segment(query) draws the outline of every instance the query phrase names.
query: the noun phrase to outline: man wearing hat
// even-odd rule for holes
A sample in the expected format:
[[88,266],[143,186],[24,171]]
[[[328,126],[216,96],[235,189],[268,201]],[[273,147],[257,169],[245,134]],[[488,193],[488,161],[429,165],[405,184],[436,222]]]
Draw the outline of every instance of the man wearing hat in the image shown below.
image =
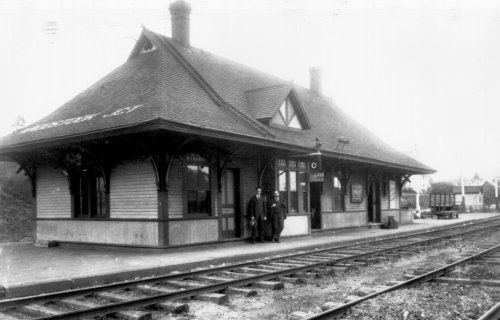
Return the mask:
[[255,195],[250,198],[248,209],[248,214],[250,221],[250,225],[252,229],[252,243],[255,243],[256,236],[258,236],[258,242],[263,242],[264,232],[264,221],[266,220],[267,212],[266,203],[264,198],[261,194],[261,188],[257,186]]
[[279,195],[279,191],[275,191],[274,196],[270,204],[270,217],[272,225],[272,242],[280,242],[280,235],[284,227],[284,220],[286,219],[287,209],[286,205],[280,200]]

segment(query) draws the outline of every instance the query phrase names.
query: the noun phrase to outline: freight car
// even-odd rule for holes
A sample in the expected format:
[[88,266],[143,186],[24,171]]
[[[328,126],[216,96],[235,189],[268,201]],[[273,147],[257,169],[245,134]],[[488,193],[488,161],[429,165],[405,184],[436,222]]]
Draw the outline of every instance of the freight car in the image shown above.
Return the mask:
[[459,218],[459,208],[455,201],[455,194],[429,194],[429,206],[431,210],[432,217],[441,218]]

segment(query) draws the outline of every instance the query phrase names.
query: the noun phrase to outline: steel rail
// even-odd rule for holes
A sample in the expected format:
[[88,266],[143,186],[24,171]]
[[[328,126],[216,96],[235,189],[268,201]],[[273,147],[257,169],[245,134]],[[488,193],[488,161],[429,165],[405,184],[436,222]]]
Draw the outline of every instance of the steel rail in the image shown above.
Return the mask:
[[479,320],[496,320],[500,319],[500,302],[499,302],[491,308],[478,319]]
[[[360,298],[333,309],[327,310],[321,313],[305,319],[306,320],[318,320],[331,319],[344,313],[353,306],[376,297],[383,294],[393,291],[414,286],[426,282],[430,281],[444,274],[451,269],[461,265],[469,263],[470,261],[500,249],[500,244],[482,251],[481,252],[434,270],[387,288]],[[485,319],[499,319],[497,318],[487,318]],[[498,305],[500,309],[500,302]]]
[[[259,264],[317,254],[349,248],[353,246],[373,245],[400,239],[423,235],[428,236],[434,233],[458,229],[454,227],[449,229],[444,229],[437,231],[425,232],[402,236],[392,237],[388,239],[383,239],[370,242],[370,241],[361,242],[335,247],[331,247],[299,253],[293,253],[276,257],[257,259],[252,261],[226,265],[217,267],[166,275],[150,277],[140,279],[102,285],[84,288],[67,290],[58,292],[18,298],[0,300],[0,310],[20,305],[60,299],[72,296],[86,295],[105,290],[113,290],[126,288],[144,284],[179,279],[225,271]],[[410,247],[417,246],[443,239],[488,229],[496,227],[498,225],[490,225],[477,230],[470,230],[427,239],[402,245],[350,256],[335,258],[329,261],[315,264],[311,264],[311,266],[320,266],[334,262],[338,263],[367,257]],[[472,225],[475,226],[485,223],[483,222]]]
[[[498,225],[490,226],[479,229],[445,235],[440,237],[428,239],[403,245],[374,251],[357,255],[343,257],[315,263],[309,263],[303,266],[291,268],[284,270],[276,271],[254,277],[232,280],[211,285],[200,288],[180,291],[117,303],[111,304],[101,307],[85,309],[81,311],[77,311],[59,316],[52,316],[36,318],[37,320],[48,319],[75,319],[79,317],[86,316],[100,315],[138,306],[143,306],[167,299],[177,299],[194,296],[202,293],[220,291],[231,286],[242,286],[260,281],[272,279],[282,276],[310,270],[319,267],[358,259],[369,256],[382,254],[387,252],[400,250],[407,247],[419,245],[469,233],[498,227]],[[117,289],[127,287],[132,287],[139,284],[155,282],[159,282],[167,280],[187,278],[199,275],[214,273],[278,260],[284,260],[294,257],[308,255],[315,255],[322,252],[338,250],[341,248],[351,247],[360,243],[325,249],[271,258],[259,259],[260,260],[220,267],[213,269],[205,269],[192,272],[186,272],[179,274],[156,277],[103,286],[81,289],[65,291],[53,294],[48,294],[40,296],[13,299],[0,301],[0,307],[3,309],[21,304],[27,304],[40,301],[56,300],[70,296],[90,294],[99,291]],[[363,244],[376,244],[388,240],[384,239],[376,242],[367,242]],[[405,238],[411,237],[407,234]]]
[[[230,280],[214,284],[210,284],[204,287],[200,288],[182,290],[166,293],[109,304],[97,307],[74,311],[62,314],[35,318],[32,320],[67,319],[78,319],[82,317],[86,317],[107,314],[127,309],[138,307],[143,307],[167,300],[180,299],[194,296],[205,293],[221,291],[229,287],[236,286],[245,286],[256,282],[274,279],[283,276],[306,271],[329,264],[352,260],[357,257],[383,253],[389,251],[394,251],[394,247],[390,249],[384,249],[373,252],[351,257],[345,257],[328,261],[308,264],[303,266],[290,268],[285,270],[273,271],[265,274],[238,279]],[[436,239],[423,240],[423,242],[428,242]],[[406,244],[402,247],[406,247],[413,244]],[[443,238],[451,237],[454,235],[448,235]],[[481,230],[492,228],[491,226]],[[477,232],[477,230],[465,232]],[[399,288],[401,284],[394,287]],[[189,276],[194,276],[190,272]]]

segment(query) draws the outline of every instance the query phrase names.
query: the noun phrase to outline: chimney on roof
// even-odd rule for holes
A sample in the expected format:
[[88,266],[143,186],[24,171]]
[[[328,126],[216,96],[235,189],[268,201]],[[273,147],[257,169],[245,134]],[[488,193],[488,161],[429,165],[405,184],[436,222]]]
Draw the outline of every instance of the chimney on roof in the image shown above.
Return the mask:
[[183,0],[178,0],[170,4],[169,9],[171,15],[172,35],[173,40],[177,42],[186,47],[190,47],[190,25],[189,18],[191,10],[190,4]]
[[323,94],[322,93],[322,72],[321,68],[317,66],[314,66],[310,68],[310,90],[319,95]]

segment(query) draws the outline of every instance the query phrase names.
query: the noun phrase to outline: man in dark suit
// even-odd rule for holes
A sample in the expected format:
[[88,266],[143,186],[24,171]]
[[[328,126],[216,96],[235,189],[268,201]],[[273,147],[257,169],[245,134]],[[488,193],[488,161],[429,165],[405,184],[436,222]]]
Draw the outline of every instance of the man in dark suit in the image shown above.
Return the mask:
[[270,217],[272,225],[272,242],[280,242],[280,235],[284,227],[284,220],[286,219],[287,209],[286,205],[280,200],[278,191],[274,191],[274,196],[270,204]]
[[250,198],[248,209],[248,213],[250,221],[250,225],[252,226],[252,243],[255,243],[256,236],[258,236],[258,242],[263,242],[264,230],[264,222],[267,218],[267,208],[265,200],[263,196],[261,196],[261,188],[257,186],[255,195]]

